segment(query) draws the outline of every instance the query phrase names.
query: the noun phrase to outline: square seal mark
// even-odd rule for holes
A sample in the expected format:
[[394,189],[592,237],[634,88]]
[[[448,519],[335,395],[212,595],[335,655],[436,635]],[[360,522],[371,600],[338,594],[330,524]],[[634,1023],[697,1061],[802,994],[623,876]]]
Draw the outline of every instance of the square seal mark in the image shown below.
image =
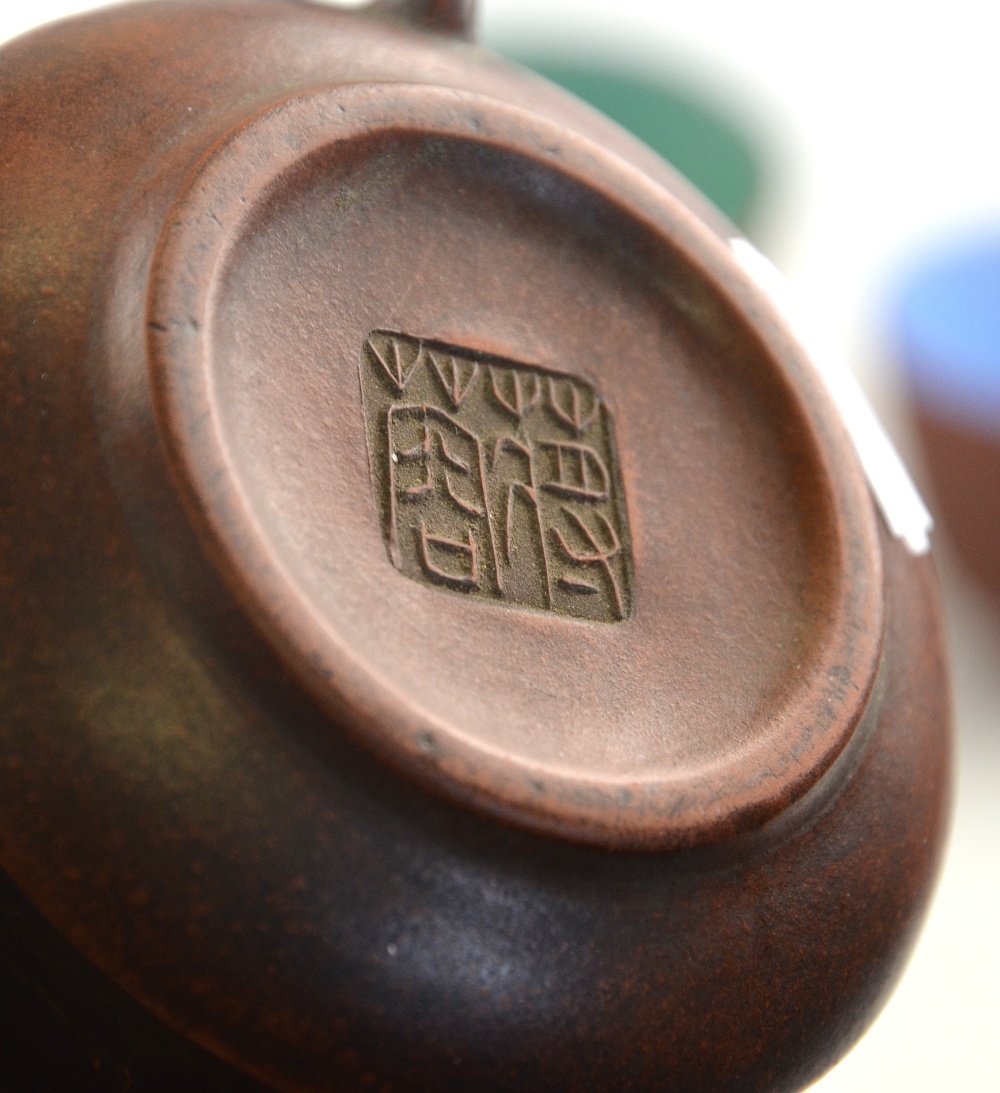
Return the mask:
[[615,449],[612,417],[593,384],[581,377],[381,329],[368,335],[361,354],[361,384],[371,469],[384,540],[393,565],[409,579],[513,607],[529,608],[596,622],[622,622],[633,613],[632,558],[625,501]]

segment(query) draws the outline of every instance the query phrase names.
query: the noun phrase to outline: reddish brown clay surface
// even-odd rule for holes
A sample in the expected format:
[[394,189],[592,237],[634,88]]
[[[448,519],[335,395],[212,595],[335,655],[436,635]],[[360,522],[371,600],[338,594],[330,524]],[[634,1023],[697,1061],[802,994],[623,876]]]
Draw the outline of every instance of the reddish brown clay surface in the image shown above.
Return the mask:
[[929,474],[934,512],[944,526],[958,557],[971,573],[1000,601],[1000,434],[971,424],[959,423],[921,406],[915,416]]
[[884,533],[847,434],[819,379],[774,310],[731,260],[724,224],[649,153],[572,99],[466,44],[464,4],[380,5],[378,19],[297,3],[176,3],[124,7],[36,33],[0,54],[0,295],[3,672],[0,862],[17,888],[114,985],[195,1046],[276,1090],[792,1090],[808,1083],[847,1048],[879,1007],[912,941],[938,860],[948,783],[947,700],[932,568]]
[[869,497],[856,467],[812,421],[832,417],[814,380],[746,325],[731,287],[720,291],[727,252],[705,229],[598,148],[556,126],[479,96],[431,87],[351,87],[297,98],[252,122],[215,151],[175,206],[153,266],[149,325],[155,407],[190,507],[242,596],[322,702],[393,761],[443,790],[533,826],[616,845],[668,845],[700,840],[747,817],[767,817],[809,788],[839,752],[867,702],[881,642],[881,566]]

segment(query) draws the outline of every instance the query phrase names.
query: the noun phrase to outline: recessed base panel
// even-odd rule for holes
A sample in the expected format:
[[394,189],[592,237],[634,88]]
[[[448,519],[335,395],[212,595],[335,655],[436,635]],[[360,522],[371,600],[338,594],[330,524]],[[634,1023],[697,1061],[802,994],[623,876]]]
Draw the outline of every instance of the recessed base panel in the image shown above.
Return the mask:
[[880,567],[868,494],[854,464],[836,455],[840,428],[816,380],[778,328],[768,344],[748,312],[762,305],[719,243],[679,205],[615,159],[560,128],[487,100],[434,88],[354,87],[293,101],[224,143],[182,200],[161,248],[153,301],[153,354],[161,415],[199,523],[286,659],[341,723],[392,761],[440,790],[529,826],[613,845],[672,845],[700,840],[774,814],[812,786],[843,747],[866,703],[881,643]]

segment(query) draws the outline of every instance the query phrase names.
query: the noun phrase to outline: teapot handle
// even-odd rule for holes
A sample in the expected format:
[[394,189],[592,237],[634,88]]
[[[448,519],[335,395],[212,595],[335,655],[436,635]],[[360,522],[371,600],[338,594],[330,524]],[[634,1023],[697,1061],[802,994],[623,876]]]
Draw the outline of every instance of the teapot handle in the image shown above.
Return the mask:
[[458,37],[469,38],[473,37],[476,0],[374,0],[369,9],[371,13],[401,21],[426,31]]

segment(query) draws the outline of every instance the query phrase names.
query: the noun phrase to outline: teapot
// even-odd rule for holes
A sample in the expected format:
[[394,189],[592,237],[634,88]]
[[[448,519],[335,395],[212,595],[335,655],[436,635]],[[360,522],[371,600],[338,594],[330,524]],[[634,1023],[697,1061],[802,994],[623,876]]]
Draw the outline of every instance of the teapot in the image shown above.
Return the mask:
[[835,1063],[876,1016],[912,948],[940,860],[950,781],[948,688],[936,583],[921,503],[848,376],[811,347],[765,261],[664,162],[586,105],[474,44],[469,0],[383,0],[350,12],[302,0],[156,0],[119,6],[37,30],[0,50],[0,577],[3,618],[0,804],[4,968],[58,1027],[69,1067],[112,1089],[745,1091],[801,1089]]

